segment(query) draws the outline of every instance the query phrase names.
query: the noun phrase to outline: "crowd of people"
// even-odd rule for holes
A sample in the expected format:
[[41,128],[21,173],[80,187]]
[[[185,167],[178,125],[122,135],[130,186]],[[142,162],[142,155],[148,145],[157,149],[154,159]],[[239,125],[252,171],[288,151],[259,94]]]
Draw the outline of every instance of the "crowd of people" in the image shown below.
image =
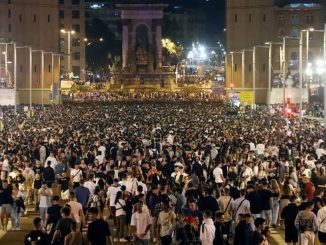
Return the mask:
[[21,216],[26,215],[27,209],[33,207],[38,214],[33,221],[34,229],[26,235],[24,244],[90,244],[95,245],[131,242],[135,244],[222,245],[270,245],[272,229],[284,228],[286,244],[307,244],[314,241],[316,232],[322,245],[326,243],[326,205],[324,208],[324,189],[326,185],[326,149],[324,141],[324,130],[318,121],[304,119],[301,125],[296,117],[285,120],[281,112],[276,111],[269,122],[269,113],[258,106],[255,110],[239,111],[220,101],[211,99],[193,100],[135,100],[121,101],[106,103],[78,103],[50,107],[45,110],[36,109],[32,117],[21,111],[15,116],[12,108],[2,108],[4,129],[0,133],[1,178],[0,193],[1,223],[3,231],[14,232],[21,229]]

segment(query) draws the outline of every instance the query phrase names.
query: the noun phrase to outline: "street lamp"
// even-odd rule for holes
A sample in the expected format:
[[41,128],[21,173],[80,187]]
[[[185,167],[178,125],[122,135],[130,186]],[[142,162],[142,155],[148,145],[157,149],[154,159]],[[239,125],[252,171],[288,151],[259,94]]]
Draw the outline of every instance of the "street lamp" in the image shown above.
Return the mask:
[[68,65],[67,63],[68,67],[67,68],[69,74],[71,71],[71,35],[75,34],[75,31],[73,30],[69,30],[69,31],[64,29],[60,29],[61,33],[66,34],[67,34],[68,40],[68,48],[67,53]]

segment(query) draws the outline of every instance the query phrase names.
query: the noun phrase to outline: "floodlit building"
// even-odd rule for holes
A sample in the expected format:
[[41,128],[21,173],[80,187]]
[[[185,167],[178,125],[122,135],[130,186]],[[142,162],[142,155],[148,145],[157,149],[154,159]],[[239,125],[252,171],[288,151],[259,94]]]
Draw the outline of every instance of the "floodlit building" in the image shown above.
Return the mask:
[[[316,31],[324,28],[324,14],[323,1],[291,0],[227,0],[226,15],[226,40],[227,56],[226,85],[230,92],[235,93],[242,91],[255,91],[255,95],[256,103],[266,103],[268,98],[267,94],[269,71],[269,46],[268,42],[273,42],[271,56],[272,69],[271,80],[271,103],[280,103],[284,101],[286,97],[290,96],[293,102],[298,101],[298,76],[299,46],[300,30],[312,30],[303,32],[303,65],[305,69],[315,61],[321,54],[323,33]],[[313,83],[309,82],[308,76],[305,76],[303,97],[307,102],[308,98],[308,86],[313,91]],[[282,49],[283,41],[285,44],[285,60]],[[255,47],[255,60],[253,53],[254,45]],[[255,77],[253,72],[255,66]],[[313,95],[312,91],[309,95]]]
[[[32,103],[42,103],[42,97],[45,104],[51,102],[52,97],[52,87],[58,87],[60,79],[59,74],[59,37],[58,32],[59,28],[58,15],[58,3],[51,0],[8,0],[6,1],[0,1],[0,37],[1,41],[0,48],[0,67],[1,87],[5,89],[0,89],[0,104],[14,104],[15,98],[18,103],[29,104],[32,98]],[[17,90],[15,95],[14,83],[15,77],[17,82]],[[58,96],[55,96],[54,102],[58,102]],[[15,51],[16,49],[16,65],[15,62]]]

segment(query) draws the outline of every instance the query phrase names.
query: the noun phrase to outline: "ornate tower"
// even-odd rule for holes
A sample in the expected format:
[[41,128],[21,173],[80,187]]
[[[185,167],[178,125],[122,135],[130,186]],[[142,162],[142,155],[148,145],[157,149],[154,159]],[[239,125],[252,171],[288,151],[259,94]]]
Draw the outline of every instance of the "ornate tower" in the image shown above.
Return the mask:
[[160,72],[162,67],[162,51],[161,38],[162,28],[163,10],[169,5],[165,4],[157,3],[157,0],[127,0],[122,4],[116,4],[117,8],[121,9],[122,33],[123,40],[122,43],[122,70],[128,73],[141,74],[147,74]]

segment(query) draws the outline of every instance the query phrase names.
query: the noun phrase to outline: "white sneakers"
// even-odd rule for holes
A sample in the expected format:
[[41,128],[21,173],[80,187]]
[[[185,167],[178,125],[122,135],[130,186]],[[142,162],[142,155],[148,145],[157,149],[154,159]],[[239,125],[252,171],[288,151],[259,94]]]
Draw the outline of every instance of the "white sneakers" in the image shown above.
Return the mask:
[[122,243],[128,242],[129,241],[123,238],[122,238],[118,241]]

